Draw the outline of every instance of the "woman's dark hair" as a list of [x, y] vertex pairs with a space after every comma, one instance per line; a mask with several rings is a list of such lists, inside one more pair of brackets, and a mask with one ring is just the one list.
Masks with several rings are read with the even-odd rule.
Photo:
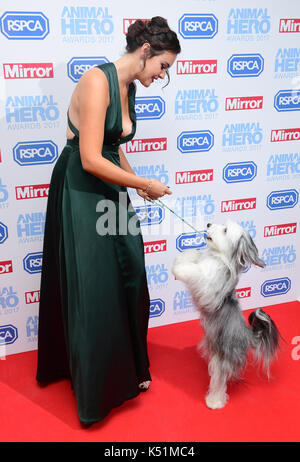
[[[139, 19], [129, 26], [126, 38], [127, 45], [126, 50], [129, 54], [135, 51], [145, 43], [149, 43], [150, 47], [149, 58], [159, 55], [167, 51], [177, 54], [181, 52], [181, 49], [179, 41], [175, 32], [170, 29], [166, 19], [159, 16], [157, 16], [145, 21]], [[168, 82], [169, 84], [169, 75], [167, 70]]]

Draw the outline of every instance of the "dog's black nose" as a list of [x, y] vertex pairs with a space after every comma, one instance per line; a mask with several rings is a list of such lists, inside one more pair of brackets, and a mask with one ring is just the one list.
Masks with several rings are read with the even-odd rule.
[[211, 223], [207, 223], [207, 228], [209, 228], [212, 224]]

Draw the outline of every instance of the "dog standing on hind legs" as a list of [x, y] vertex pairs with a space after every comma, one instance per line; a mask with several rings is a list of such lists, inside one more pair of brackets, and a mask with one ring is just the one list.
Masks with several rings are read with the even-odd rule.
[[208, 393], [206, 397], [206, 403], [209, 408], [216, 409], [224, 407], [228, 398], [227, 391], [227, 382], [232, 379], [239, 379], [247, 363], [248, 352], [252, 350], [258, 360], [262, 362], [269, 377], [269, 368], [279, 346], [279, 333], [275, 324], [267, 313], [259, 308], [248, 317], [250, 328], [244, 320], [235, 291], [240, 274], [247, 262], [263, 268], [266, 264], [259, 258], [257, 249], [250, 235], [240, 226], [235, 222], [227, 221], [226, 225], [212, 224], [207, 224], [207, 249], [203, 251], [195, 250], [186, 250], [176, 257], [172, 270], [175, 277], [185, 283], [201, 316], [205, 332], [203, 341], [200, 346], [205, 356], [208, 360], [208, 372], [210, 376], [210, 381]]

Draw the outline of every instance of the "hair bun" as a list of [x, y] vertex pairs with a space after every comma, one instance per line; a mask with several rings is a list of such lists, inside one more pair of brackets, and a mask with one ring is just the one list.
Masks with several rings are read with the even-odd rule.
[[155, 16], [157, 17], [153, 17], [150, 21], [146, 22], [146, 26], [148, 30], [151, 35], [160, 35], [158, 34], [166, 33], [170, 31], [170, 29], [168, 25], [167, 20], [159, 16]]
[[150, 44], [151, 48], [151, 56], [158, 53], [169, 50], [177, 54], [180, 52], [180, 45], [176, 33], [172, 31], [169, 27], [167, 20], [159, 16], [155, 16], [150, 20], [144, 20], [138, 19], [128, 27], [128, 30], [126, 36], [126, 43], [127, 41], [126, 51], [132, 53], [146, 42]]

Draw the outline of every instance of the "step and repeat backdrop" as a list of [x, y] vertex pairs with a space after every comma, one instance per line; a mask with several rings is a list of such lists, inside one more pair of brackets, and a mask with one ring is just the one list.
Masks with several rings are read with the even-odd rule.
[[[159, 204], [149, 204], [146, 211], [143, 202], [134, 190], [129, 190], [133, 205], [142, 223], [148, 283], [151, 297], [150, 327], [196, 319], [198, 315], [184, 285], [171, 274], [172, 263], [177, 253], [189, 248], [205, 249], [205, 231], [207, 222], [225, 223], [229, 219], [239, 222], [252, 236], [266, 265], [264, 270], [248, 266], [241, 276], [237, 290], [242, 309], [268, 306], [299, 299], [299, 250], [300, 106], [300, 13], [298, 0], [260, 0], [187, 0], [181, 3], [172, 0], [144, 2], [67, 0], [47, 2], [2, 0], [0, 15], [0, 45], [2, 60], [0, 71], [0, 135], [0, 357], [37, 348], [37, 336], [40, 280], [43, 256], [43, 240], [48, 190], [52, 170], [66, 141], [66, 114], [71, 95], [78, 80], [91, 66], [116, 60], [125, 53], [125, 35], [128, 27], [136, 18], [147, 19], [157, 15], [165, 17], [180, 39], [182, 51], [170, 71], [170, 83], [156, 81], [148, 89], [137, 83], [136, 111], [138, 120], [136, 138], [122, 147], [137, 176], [157, 178], [171, 187], [173, 194], [161, 200], [177, 214]], [[202, 234], [182, 222], [176, 215], [183, 218]]]

